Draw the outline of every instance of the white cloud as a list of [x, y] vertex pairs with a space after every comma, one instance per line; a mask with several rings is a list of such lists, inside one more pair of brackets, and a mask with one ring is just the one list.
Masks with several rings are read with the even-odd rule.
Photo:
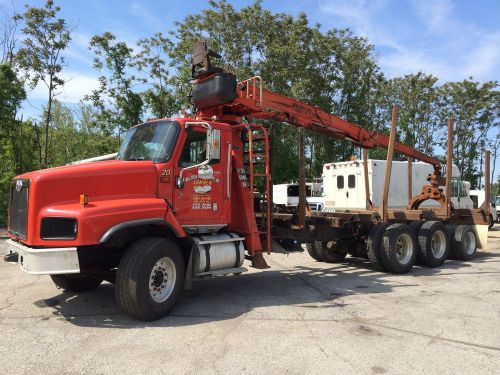
[[129, 6], [129, 13], [137, 17], [142, 18], [142, 20], [154, 27], [154, 28], [161, 29], [165, 27], [165, 25], [163, 21], [155, 15], [147, 8], [139, 2], [135, 1]]
[[471, 76], [486, 80], [498, 73], [500, 57], [500, 31], [483, 36], [477, 40], [477, 45], [467, 52], [467, 56], [465, 59], [465, 65], [462, 70], [462, 75], [466, 77]]
[[[385, 1], [347, 0], [323, 0], [320, 4], [320, 10], [332, 16], [331, 27], [338, 26], [336, 20], [339, 20], [352, 29], [356, 35], [364, 36], [379, 49], [385, 47], [391, 47], [378, 53], [379, 63], [383, 71], [390, 77], [399, 76], [420, 71], [436, 75], [442, 80], [451, 80], [458, 81], [472, 76], [479, 80], [500, 79], [500, 30], [485, 30], [478, 25], [460, 20], [455, 14], [456, 4], [451, 0], [407, 0], [406, 4]], [[391, 8], [396, 4], [405, 8], [404, 20], [397, 19]]]
[[[62, 78], [66, 80], [66, 83], [60, 91], [61, 92], [57, 97], [58, 101], [73, 103], [78, 103], [85, 95], [90, 94], [92, 90], [98, 88], [99, 82], [96, 76], [75, 72], [69, 71], [63, 71]], [[29, 99], [47, 99], [48, 95], [48, 90], [44, 83], [40, 82], [34, 90], [29, 93]]]
[[420, 20], [428, 29], [441, 32], [447, 28], [452, 20], [452, 13], [454, 6], [451, 0], [412, 0], [411, 2], [412, 6]]
[[393, 48], [400, 48], [399, 44], [394, 37], [392, 33], [380, 27], [373, 22], [374, 16], [385, 8], [387, 0], [376, 1], [356, 0], [326, 0], [320, 3], [320, 11], [330, 14], [345, 20], [351, 25], [350, 27], [355, 31], [357, 35], [369, 38], [370, 42], [381, 46], [381, 45]]

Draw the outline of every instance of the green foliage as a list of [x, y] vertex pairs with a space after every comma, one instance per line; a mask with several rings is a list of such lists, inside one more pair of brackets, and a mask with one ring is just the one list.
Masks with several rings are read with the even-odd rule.
[[[260, 0], [237, 11], [230, 3], [223, 1], [209, 1], [210, 7], [199, 14], [188, 16], [178, 24], [173, 36], [176, 41], [171, 53], [172, 62], [178, 72], [175, 79], [179, 87], [178, 96], [186, 99], [188, 93], [181, 83], [189, 79], [192, 47], [195, 41], [201, 38], [208, 38], [210, 48], [219, 53], [224, 61], [241, 80], [256, 74], [264, 78], [265, 86], [274, 91], [312, 103], [362, 125], [372, 127], [371, 114], [375, 113], [375, 97], [377, 84], [382, 77], [372, 55], [373, 47], [364, 39], [353, 36], [350, 31], [333, 29], [326, 33], [321, 32], [319, 25], [311, 25], [303, 12], [296, 17], [283, 13], [274, 14], [262, 8]], [[297, 178], [297, 131], [293, 127], [273, 122], [274, 144], [274, 182], [292, 181]], [[307, 134], [308, 178], [321, 175], [323, 162], [335, 160], [344, 160], [353, 154], [355, 148], [349, 143], [336, 141], [323, 136]]]
[[36, 87], [40, 81], [44, 83], [48, 90], [47, 108], [44, 119], [45, 126], [44, 139], [44, 166], [48, 166], [50, 162], [49, 147], [49, 131], [51, 119], [51, 108], [54, 97], [58, 94], [57, 90], [63, 86], [65, 82], [60, 74], [65, 64], [64, 58], [61, 54], [67, 47], [71, 39], [70, 32], [65, 20], [57, 17], [60, 10], [60, 6], [54, 6], [53, 0], [47, 0], [44, 7], [39, 8], [26, 5], [26, 13], [16, 15], [15, 18], [25, 22], [22, 30], [24, 37], [21, 48], [16, 53], [16, 65], [25, 72], [32, 88]]
[[161, 33], [157, 32], [152, 37], [139, 40], [137, 44], [140, 50], [135, 57], [135, 67], [141, 72], [145, 73], [143, 80], [142, 78], [143, 83], [148, 84], [149, 88], [143, 93], [144, 100], [152, 115], [157, 118], [162, 118], [171, 116], [180, 109], [178, 99], [173, 93], [171, 82], [172, 80], [169, 76], [167, 60], [173, 44], [170, 40]]
[[85, 99], [93, 104], [99, 110], [98, 119], [103, 130], [106, 134], [119, 136], [128, 128], [141, 122], [143, 111], [143, 100], [140, 94], [133, 91], [134, 84], [140, 83], [138, 77], [131, 73], [134, 62], [133, 50], [123, 42], [117, 42], [115, 35], [109, 32], [105, 32], [101, 35], [95, 35], [90, 42], [90, 50], [95, 53], [94, 66], [97, 70], [108, 73], [99, 77], [99, 88], [93, 91]]
[[[438, 100], [440, 123], [445, 127], [447, 116], [453, 116], [455, 121], [454, 160], [461, 170], [463, 179], [470, 181], [473, 189], [481, 187], [483, 151], [486, 147], [491, 148], [495, 140], [490, 138], [490, 130], [496, 129], [498, 134], [500, 111], [500, 94], [498, 90], [498, 82], [492, 81], [481, 83], [475, 81], [471, 78], [460, 82], [452, 82], [446, 83], [440, 87]], [[443, 138], [441, 142], [447, 142]]]
[[15, 115], [22, 102], [26, 96], [24, 88], [22, 84], [10, 66], [5, 64], [0, 64], [0, 137], [2, 138], [6, 137], [12, 121], [15, 117]]
[[442, 130], [437, 117], [437, 100], [438, 96], [437, 77], [419, 72], [419, 73], [396, 78], [382, 82], [379, 86], [379, 106], [384, 123], [390, 123], [392, 104], [399, 104], [398, 129], [398, 139], [407, 144], [412, 145], [423, 152], [432, 155], [434, 152], [435, 141], [437, 132]]

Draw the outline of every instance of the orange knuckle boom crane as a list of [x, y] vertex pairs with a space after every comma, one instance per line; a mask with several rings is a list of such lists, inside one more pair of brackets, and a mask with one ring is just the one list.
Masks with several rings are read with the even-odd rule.
[[[440, 266], [451, 252], [458, 259], [472, 259], [478, 249], [486, 245], [489, 204], [474, 210], [455, 209], [450, 201], [451, 179], [442, 174], [442, 161], [395, 140], [397, 107], [393, 111], [390, 136], [369, 130], [328, 113], [313, 105], [267, 90], [259, 76], [238, 82], [234, 75], [212, 65], [209, 58], [219, 56], [208, 49], [205, 41], [198, 41], [194, 47], [192, 69], [192, 101], [196, 109], [194, 115], [149, 121], [130, 128], [115, 159], [83, 163], [27, 173], [13, 178], [10, 190], [7, 261], [15, 261], [24, 272], [50, 275], [56, 286], [65, 290], [79, 292], [96, 288], [105, 280], [114, 284], [116, 302], [126, 314], [139, 319], [152, 320], [169, 314], [182, 291], [191, 287], [193, 281], [218, 275], [241, 274], [247, 270], [242, 266], [245, 257], [257, 268], [268, 268], [262, 253], [297, 251], [304, 244], [309, 254], [317, 261], [334, 263], [343, 260], [347, 254], [367, 258], [380, 271], [403, 273], [409, 272], [415, 262], [431, 267]], [[269, 128], [249, 121], [255, 119], [275, 120], [351, 142], [364, 149], [388, 148], [382, 205], [375, 208], [368, 200], [366, 209], [357, 211], [315, 212], [309, 210], [305, 198], [304, 153], [303, 130], [301, 136], [299, 162], [300, 202], [296, 213], [273, 213]], [[407, 209], [386, 209], [393, 151], [433, 165], [434, 170], [420, 194], [409, 198]], [[446, 171], [452, 171], [451, 159], [453, 122], [449, 121], [449, 129]], [[420, 207], [427, 200], [438, 202], [432, 207]], [[485, 159], [486, 177], [489, 172], [488, 152]]]

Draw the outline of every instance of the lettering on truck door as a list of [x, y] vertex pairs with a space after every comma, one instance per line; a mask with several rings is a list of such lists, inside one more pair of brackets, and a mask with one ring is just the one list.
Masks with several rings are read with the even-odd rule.
[[226, 160], [221, 152], [220, 160], [214, 160], [204, 166], [187, 169], [183, 168], [191, 167], [202, 163], [206, 160], [207, 138], [207, 134], [206, 129], [199, 127], [189, 127], [186, 131], [186, 135], [181, 155], [176, 166], [176, 176], [180, 176], [180, 171], [184, 169], [182, 177], [183, 179], [183, 187], [175, 189], [174, 198], [174, 206], [176, 211], [176, 215], [181, 225], [184, 224], [222, 224], [223, 222], [225, 176], [224, 175], [224, 167]]

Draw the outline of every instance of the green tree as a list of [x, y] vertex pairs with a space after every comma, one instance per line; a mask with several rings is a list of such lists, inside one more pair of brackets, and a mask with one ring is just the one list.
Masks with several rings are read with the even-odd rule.
[[47, 0], [44, 7], [38, 8], [27, 5], [24, 14], [18, 14], [15, 18], [24, 21], [22, 46], [16, 54], [17, 65], [26, 72], [30, 80], [30, 85], [33, 89], [40, 81], [44, 83], [48, 90], [47, 107], [44, 118], [44, 149], [43, 166], [47, 167], [50, 162], [49, 147], [49, 131], [52, 113], [52, 104], [60, 89], [64, 86], [65, 82], [60, 73], [65, 65], [65, 60], [62, 53], [67, 47], [71, 39], [69, 29], [65, 19], [57, 18], [60, 10], [60, 6], [55, 6], [53, 0]]
[[19, 130], [21, 130], [22, 123], [16, 120], [16, 114], [20, 107], [21, 103], [25, 98], [25, 92], [23, 86], [10, 66], [6, 64], [0, 64], [0, 225], [6, 222], [6, 216], [10, 182], [13, 176], [21, 171], [24, 165], [22, 147], [23, 138], [20, 137]]
[[[454, 161], [459, 167], [464, 179], [471, 182], [472, 188], [477, 188], [481, 186], [482, 168], [482, 155], [485, 147], [491, 147], [489, 135], [491, 130], [499, 127], [500, 109], [500, 94], [497, 81], [490, 81], [482, 83], [474, 81], [471, 78], [460, 82], [452, 82], [446, 83], [440, 88], [438, 101], [440, 110], [440, 123], [445, 125], [447, 116], [453, 116], [455, 120], [454, 145]], [[446, 140], [442, 139], [442, 145], [444, 148]]]
[[398, 129], [398, 139], [407, 144], [412, 146], [425, 153], [430, 155], [434, 154], [435, 139], [440, 131], [442, 136], [442, 128], [437, 117], [437, 104], [438, 94], [437, 77], [419, 72], [417, 73], [395, 78], [382, 82], [379, 86], [379, 101], [378, 105], [380, 113], [385, 123], [390, 123], [392, 104], [399, 104]]
[[134, 91], [134, 86], [140, 83], [140, 79], [132, 73], [134, 64], [134, 56], [132, 48], [128, 47], [126, 43], [116, 41], [116, 36], [109, 32], [100, 35], [96, 35], [91, 38], [89, 49], [95, 54], [94, 68], [106, 74], [99, 77], [100, 84], [98, 89], [94, 90], [85, 99], [93, 104], [99, 111], [99, 120], [105, 134], [114, 135], [120, 137], [123, 131], [134, 125], [140, 123], [143, 112], [143, 101], [141, 95]]
[[[262, 8], [261, 1], [256, 1], [252, 4], [237, 10], [226, 1], [209, 1], [210, 7], [197, 14], [188, 16], [176, 24], [177, 28], [172, 34], [176, 41], [171, 53], [172, 64], [178, 70], [174, 79], [178, 87], [178, 97], [184, 99], [184, 105], [188, 105], [189, 88], [181, 84], [189, 80], [192, 45], [200, 38], [208, 38], [210, 48], [221, 55], [222, 59], [241, 80], [256, 75], [262, 76], [266, 87], [276, 92], [312, 103], [327, 111], [335, 113], [362, 125], [373, 126], [370, 115], [375, 111], [376, 86], [381, 76], [372, 56], [373, 48], [365, 39], [355, 37], [347, 30], [333, 30], [322, 32], [319, 25], [311, 25], [306, 15], [302, 13], [295, 17], [284, 13], [273, 13]], [[274, 142], [274, 180], [278, 182], [297, 179], [297, 157], [290, 158], [290, 155], [297, 155], [297, 130], [289, 125], [267, 121], [266, 124], [273, 124]], [[307, 141], [309, 177], [317, 176], [321, 173], [323, 162], [347, 158], [354, 150], [352, 145], [322, 136], [309, 134]]]
[[174, 43], [160, 32], [156, 32], [152, 37], [139, 40], [137, 44], [140, 50], [135, 57], [135, 67], [141, 72], [145, 73], [142, 79], [143, 83], [148, 84], [149, 88], [144, 93], [144, 100], [149, 110], [154, 117], [161, 118], [172, 116], [175, 112], [179, 110], [178, 101], [171, 86], [167, 62], [169, 58], [168, 55]]
[[[0, 64], [6, 64], [12, 66], [14, 61], [14, 57], [18, 46], [18, 36], [19, 18], [12, 16], [7, 12], [1, 15], [3, 16], [0, 22]], [[14, 14], [16, 12], [13, 10]]]

